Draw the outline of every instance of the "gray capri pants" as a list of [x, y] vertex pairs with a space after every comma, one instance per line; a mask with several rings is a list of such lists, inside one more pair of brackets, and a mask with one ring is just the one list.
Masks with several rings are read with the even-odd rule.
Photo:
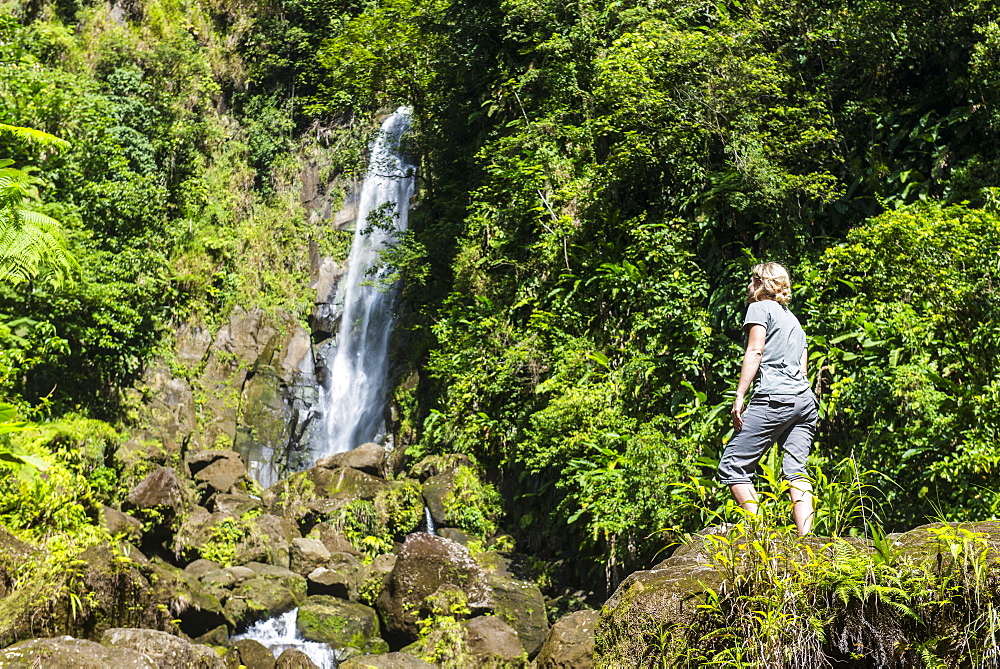
[[785, 480], [791, 480], [807, 478], [806, 463], [818, 419], [818, 404], [815, 396], [810, 390], [796, 395], [777, 395], [755, 396], [743, 412], [744, 426], [730, 440], [718, 465], [719, 480], [726, 485], [751, 483], [759, 460], [773, 443], [777, 442], [784, 452], [782, 470]]

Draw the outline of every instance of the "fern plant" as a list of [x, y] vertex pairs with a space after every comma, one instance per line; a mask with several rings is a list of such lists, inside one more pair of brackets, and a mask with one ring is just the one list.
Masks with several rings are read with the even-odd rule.
[[[40, 278], [58, 283], [69, 277], [76, 264], [66, 245], [60, 224], [44, 214], [26, 208], [26, 203], [38, 198], [37, 181], [29, 168], [19, 169], [12, 167], [14, 160], [0, 158], [0, 281], [18, 283]], [[69, 143], [53, 135], [34, 129], [0, 124], [0, 133], [54, 148], [66, 148]]]

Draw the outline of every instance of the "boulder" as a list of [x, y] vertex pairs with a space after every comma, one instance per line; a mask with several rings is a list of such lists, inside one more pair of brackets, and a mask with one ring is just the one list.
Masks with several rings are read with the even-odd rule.
[[385, 588], [378, 599], [377, 606], [385, 623], [387, 636], [397, 641], [414, 641], [419, 631], [417, 623], [418, 617], [425, 606], [424, 600], [445, 584], [456, 586], [464, 592], [470, 609], [486, 610], [494, 608], [495, 601], [484, 570], [473, 560], [464, 546], [444, 538], [425, 533], [415, 533], [408, 536], [401, 549]]
[[434, 666], [419, 658], [404, 652], [394, 652], [380, 655], [368, 655], [353, 657], [340, 663], [338, 669], [426, 669]]
[[523, 666], [528, 661], [517, 632], [500, 618], [495, 616], [480, 616], [465, 622], [467, 649], [468, 653], [475, 659], [478, 666]]
[[[626, 578], [603, 606], [595, 633], [595, 665], [600, 667], [641, 666], [647, 658], [647, 631], [669, 629], [690, 630], [694, 625], [698, 605], [704, 603], [705, 586], [717, 590], [722, 584], [723, 576], [712, 566], [701, 542], [697, 540], [677, 549], [673, 555], [650, 569], [635, 572]], [[669, 665], [669, 658], [682, 649], [683, 639], [669, 639], [662, 651], [664, 664]]]
[[101, 520], [102, 524], [113, 537], [124, 537], [134, 541], [139, 541], [142, 537], [142, 522], [128, 514], [104, 505], [101, 512]]
[[320, 467], [313, 467], [305, 472], [315, 488], [316, 497], [372, 500], [377, 496], [378, 492], [388, 486], [384, 480], [349, 467], [339, 467], [331, 469]]
[[354, 579], [338, 571], [323, 567], [316, 569], [307, 576], [308, 595], [327, 595], [345, 599], [351, 598], [352, 587]]
[[222, 569], [221, 565], [213, 561], [201, 558], [194, 561], [187, 565], [184, 569], [185, 572], [197, 578], [200, 578], [209, 573], [217, 571]]
[[305, 603], [300, 606], [297, 621], [298, 628], [304, 639], [328, 644], [338, 648], [351, 647], [369, 653], [388, 652], [388, 646], [379, 636], [379, 626], [378, 617], [375, 610], [362, 604], [351, 602], [328, 596], [318, 595], [309, 597]]
[[226, 613], [240, 626], [264, 618], [279, 614], [300, 604], [305, 600], [307, 593], [306, 579], [300, 575], [283, 568], [259, 563], [250, 563], [246, 566], [255, 572], [255, 576], [244, 581], [235, 588], [226, 603]]
[[[223, 512], [210, 513], [202, 507], [195, 507], [184, 520], [174, 536], [174, 553], [177, 560], [194, 559], [204, 554], [212, 555], [229, 564], [240, 564], [267, 559], [269, 552], [265, 537], [257, 531], [254, 522]], [[215, 548], [214, 552], [207, 551], [209, 547]]]
[[48, 669], [68, 669], [112, 667], [116, 669], [159, 669], [159, 666], [143, 653], [129, 648], [111, 648], [92, 641], [65, 636], [51, 638], [26, 640], [8, 647], [0, 651], [0, 666], [12, 668], [34, 669], [40, 667]]
[[549, 630], [544, 643], [535, 660], [537, 669], [589, 669], [593, 666], [594, 642], [594, 633], [600, 614], [597, 610], [576, 611], [556, 621]]
[[303, 538], [294, 538], [291, 543], [290, 558], [290, 569], [295, 572], [304, 575], [311, 573], [318, 568], [326, 566], [330, 560], [330, 552], [327, 548], [319, 539]]
[[201, 583], [196, 577], [159, 559], [154, 559], [150, 569], [155, 577], [157, 600], [171, 617], [179, 621], [178, 626], [183, 633], [192, 638], [196, 638], [221, 625], [225, 625], [230, 628], [234, 627], [234, 620], [226, 611], [222, 601], [228, 595], [227, 591]]
[[472, 541], [479, 541], [480, 539], [459, 529], [454, 528], [445, 527], [436, 531], [438, 535], [467, 546]]
[[411, 474], [423, 482], [429, 478], [443, 473], [456, 471], [460, 466], [474, 467], [475, 466], [471, 459], [465, 454], [446, 454], [442, 455], [433, 455], [425, 457], [411, 468]]
[[301, 536], [298, 525], [289, 519], [269, 514], [259, 516], [253, 521], [259, 530], [264, 540], [267, 555], [266, 559], [270, 564], [287, 568], [290, 564], [290, 548], [292, 540]]
[[352, 545], [343, 533], [336, 530], [325, 523], [320, 523], [311, 530], [310, 534], [318, 532], [319, 538], [331, 553], [348, 553], [356, 556], [360, 556], [360, 552]]
[[225, 625], [220, 625], [194, 639], [195, 644], [203, 644], [212, 647], [229, 647], [229, 628]]
[[221, 512], [236, 516], [242, 516], [251, 511], [259, 509], [261, 505], [260, 501], [245, 495], [239, 494], [217, 493], [210, 498], [209, 503], [209, 508], [214, 512]]
[[17, 538], [5, 529], [0, 526], [0, 598], [6, 597], [13, 585], [15, 576], [22, 566], [30, 562], [41, 558], [42, 552]]
[[246, 476], [246, 467], [240, 455], [234, 451], [218, 450], [206, 450], [187, 454], [186, 463], [191, 474], [195, 481], [205, 485], [210, 490], [220, 493], [228, 493], [239, 480]]
[[184, 485], [177, 473], [169, 467], [158, 467], [146, 477], [130, 491], [127, 497], [128, 504], [137, 509], [169, 509], [173, 514], [177, 514], [183, 509], [185, 501]]
[[494, 612], [512, 626], [518, 633], [525, 651], [532, 657], [541, 648], [549, 628], [545, 606], [545, 600], [538, 586], [533, 581], [517, 579], [511, 572], [512, 558], [494, 553], [477, 554], [477, 560], [484, 568], [487, 573], [487, 582], [492, 591], [495, 604]]
[[241, 665], [249, 669], [275, 669], [275, 659], [272, 651], [256, 640], [248, 639], [243, 639], [234, 642], [233, 646], [227, 654], [227, 662], [234, 660], [237, 666]]
[[447, 471], [433, 476], [423, 482], [421, 490], [424, 501], [436, 526], [440, 527], [446, 524], [446, 512], [444, 500], [454, 490], [454, 472]]
[[384, 446], [373, 443], [365, 443], [349, 451], [328, 456], [317, 461], [316, 466], [331, 469], [339, 467], [349, 467], [384, 479], [386, 473], [387, 451]]
[[154, 630], [125, 628], [114, 628], [106, 631], [100, 640], [103, 645], [115, 648], [131, 649], [143, 653], [159, 667], [186, 667], [194, 669], [225, 669], [225, 663], [207, 646], [193, 644], [166, 633]]
[[275, 664], [275, 669], [321, 669], [310, 658], [306, 653], [298, 649], [292, 648], [288, 648], [282, 652]]

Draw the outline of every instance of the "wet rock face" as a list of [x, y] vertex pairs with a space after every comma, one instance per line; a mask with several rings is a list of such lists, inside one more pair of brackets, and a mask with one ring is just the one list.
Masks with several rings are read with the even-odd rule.
[[145, 654], [129, 648], [110, 648], [92, 641], [65, 636], [44, 639], [32, 639], [15, 644], [0, 651], [0, 666], [13, 668], [34, 669], [42, 667], [49, 669], [77, 669], [81, 667], [112, 667], [116, 669], [158, 669], [158, 665]]
[[152, 630], [125, 628], [115, 628], [105, 632], [101, 640], [102, 645], [114, 648], [130, 649], [143, 653], [159, 667], [188, 667], [194, 669], [225, 669], [225, 663], [207, 646], [192, 644], [170, 634]]
[[598, 611], [578, 611], [565, 616], [553, 624], [535, 661], [537, 669], [589, 669], [593, 666], [594, 642], [595, 629], [600, 615]]
[[382, 615], [388, 637], [399, 642], [408, 642], [417, 639], [417, 616], [425, 607], [425, 599], [436, 592], [443, 585], [452, 585], [463, 591], [472, 610], [492, 609], [496, 603], [484, 570], [473, 560], [464, 546], [444, 538], [425, 533], [415, 533], [408, 536], [401, 549], [385, 588], [378, 599], [377, 606]]
[[[145, 428], [136, 432], [136, 442], [155, 442], [167, 458], [181, 451], [184, 444], [197, 450], [225, 447], [239, 452], [252, 476], [267, 486], [276, 480], [281, 464], [287, 461], [294, 469], [306, 464], [300, 460], [308, 453], [309, 426], [317, 414], [313, 409], [318, 399], [311, 337], [296, 315], [282, 312], [270, 314], [258, 309], [248, 311], [236, 306], [228, 320], [214, 335], [200, 322], [185, 323], [176, 333], [175, 358], [189, 373], [174, 377], [166, 363], [152, 363], [143, 379], [145, 397], [149, 398], [143, 407], [140, 422]], [[271, 462], [278, 463], [278, 468], [266, 465]], [[224, 485], [225, 478], [214, 481]]]

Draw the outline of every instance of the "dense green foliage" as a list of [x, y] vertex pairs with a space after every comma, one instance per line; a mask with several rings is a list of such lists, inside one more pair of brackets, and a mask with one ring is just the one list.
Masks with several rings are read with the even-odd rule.
[[410, 293], [411, 325], [424, 334], [420, 365], [426, 374], [408, 424], [420, 424], [415, 452], [456, 450], [471, 453], [497, 473], [520, 546], [558, 556], [592, 555], [612, 582], [700, 520], [690, 503], [724, 499], [717, 487], [676, 484], [708, 474], [728, 435], [728, 401], [739, 368], [741, 292], [747, 267], [756, 258], [788, 263], [799, 292], [792, 303], [812, 338], [812, 377], [825, 411], [814, 464], [828, 467], [853, 454], [869, 483], [885, 487], [880, 512], [892, 526], [914, 524], [933, 512], [949, 518], [991, 516], [999, 498], [988, 480], [997, 467], [988, 445], [998, 422], [989, 414], [996, 396], [996, 218], [992, 213], [998, 151], [993, 104], [999, 90], [989, 64], [998, 49], [997, 6], [978, 2], [634, 2], [511, 0], [485, 6], [460, 0], [397, 0], [366, 5], [358, 15], [335, 24], [320, 58], [331, 76], [319, 96], [326, 108], [372, 110], [389, 102], [414, 104], [425, 189], [411, 224], [430, 271], [429, 289]]
[[[198, 311], [210, 322], [235, 303], [302, 309], [307, 260], [290, 241], [317, 237], [297, 192], [296, 176], [315, 150], [339, 144], [332, 171], [356, 171], [365, 128], [386, 106], [413, 104], [422, 193], [404, 244], [387, 258], [406, 279], [404, 325], [419, 383], [398, 394], [411, 455], [464, 451], [484, 466], [503, 496], [505, 522], [522, 550], [565, 560], [575, 578], [603, 577], [609, 585], [703, 521], [691, 506], [721, 503], [726, 493], [705, 480], [728, 435], [728, 403], [739, 365], [742, 288], [749, 263], [766, 258], [788, 263], [797, 289], [792, 305], [811, 337], [811, 376], [824, 410], [813, 463], [827, 472], [853, 454], [865, 483], [882, 487], [880, 514], [892, 528], [915, 524], [928, 515], [973, 519], [997, 514], [997, 398], [1000, 219], [993, 213], [997, 198], [1000, 8], [992, 2], [582, 0], [575, 3], [528, 0], [289, 1], [244, 5], [151, 0], [125, 5], [59, 2], [9, 3], [0, 24], [0, 122], [54, 132], [71, 143], [62, 153], [6, 142], [4, 152], [42, 181], [31, 209], [63, 222], [80, 276], [70, 285], [25, 284], [0, 288], [0, 392], [38, 415], [77, 412], [115, 420], [127, 414], [122, 398], [171, 325]], [[461, 519], [470, 529], [493, 530], [495, 500], [482, 498], [487, 513]]]

